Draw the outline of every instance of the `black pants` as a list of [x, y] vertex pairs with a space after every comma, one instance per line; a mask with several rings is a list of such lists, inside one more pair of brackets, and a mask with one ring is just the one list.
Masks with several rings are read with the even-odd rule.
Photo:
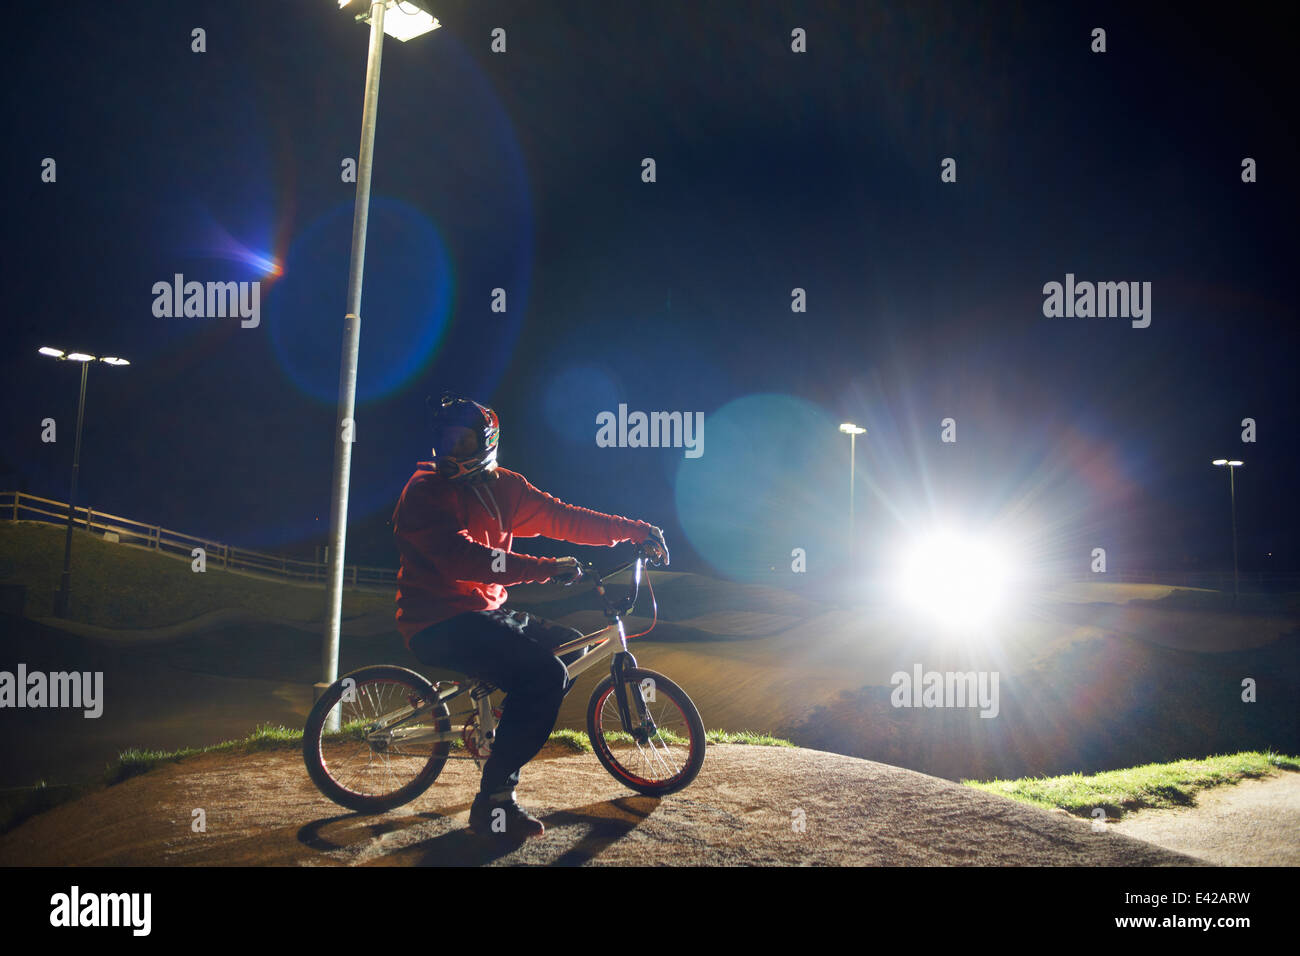
[[[552, 649], [581, 636], [580, 632], [525, 612], [502, 609], [464, 613], [412, 635], [409, 648], [423, 664], [445, 668], [492, 683], [507, 694], [492, 749], [481, 776], [480, 794], [500, 798], [509, 796], [519, 781], [520, 769], [539, 752], [553, 730], [562, 700], [572, 685], [564, 662], [552, 654]], [[567, 661], [575, 660], [584, 654], [581, 650], [565, 655]]]

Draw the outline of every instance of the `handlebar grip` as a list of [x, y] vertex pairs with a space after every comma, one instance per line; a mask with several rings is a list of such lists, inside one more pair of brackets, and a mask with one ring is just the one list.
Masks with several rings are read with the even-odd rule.
[[637, 545], [637, 554], [646, 560], [647, 564], [657, 567], [669, 565], [669, 553], [666, 546], [660, 548], [661, 554], [660, 560], [656, 561], [650, 559], [647, 545], [651, 543], [649, 539]]

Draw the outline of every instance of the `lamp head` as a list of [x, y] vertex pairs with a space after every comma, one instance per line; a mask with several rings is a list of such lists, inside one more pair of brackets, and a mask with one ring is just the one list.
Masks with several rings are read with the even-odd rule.
[[[384, 33], [400, 41], [404, 42], [437, 29], [442, 26], [429, 9], [429, 0], [388, 0], [384, 13], [383, 22]], [[370, 22], [370, 0], [361, 0], [361, 5], [365, 5], [365, 11], [357, 15], [357, 21]], [[339, 0], [340, 9], [347, 6], [354, 0]]]

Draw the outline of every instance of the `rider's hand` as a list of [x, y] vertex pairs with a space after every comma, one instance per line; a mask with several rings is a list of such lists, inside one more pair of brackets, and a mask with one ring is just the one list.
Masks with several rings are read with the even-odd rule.
[[648, 535], [642, 544], [646, 551], [647, 558], [653, 565], [667, 565], [669, 561], [669, 554], [662, 530], [652, 525]]
[[577, 558], [571, 556], [558, 559], [559, 569], [551, 576], [551, 580], [568, 586], [579, 580], [582, 576], [582, 569], [581, 564]]

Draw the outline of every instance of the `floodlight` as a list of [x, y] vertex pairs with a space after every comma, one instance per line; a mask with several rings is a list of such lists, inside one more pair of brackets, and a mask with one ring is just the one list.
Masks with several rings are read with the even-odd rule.
[[988, 623], [1003, 603], [1007, 586], [1013, 575], [1011, 557], [1000, 543], [993, 538], [940, 529], [920, 537], [905, 550], [897, 583], [899, 597], [906, 606], [945, 630], [969, 630]]
[[[383, 32], [395, 39], [404, 42], [442, 27], [440, 23], [418, 0], [398, 0], [385, 8], [383, 19]], [[358, 15], [356, 20], [368, 23], [370, 4], [364, 0], [366, 12]], [[339, 0], [340, 8], [348, 6], [353, 0]]]

